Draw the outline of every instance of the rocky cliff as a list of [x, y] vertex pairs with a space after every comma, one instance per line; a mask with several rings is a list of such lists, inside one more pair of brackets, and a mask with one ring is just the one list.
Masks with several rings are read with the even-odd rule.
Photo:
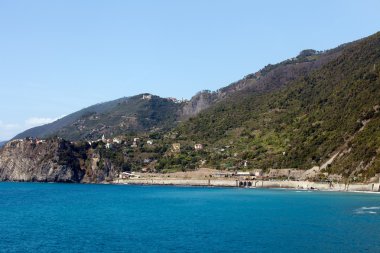
[[56, 182], [81, 182], [85, 183], [96, 182], [101, 182], [112, 179], [117, 176], [119, 172], [113, 164], [108, 159], [101, 159], [99, 154], [90, 149], [79, 149], [71, 143], [61, 139], [51, 139], [44, 141], [24, 139], [22, 140], [15, 140], [8, 143], [0, 150], [0, 181]]
[[69, 182], [79, 182], [83, 176], [83, 172], [80, 168], [78, 164], [68, 165], [60, 163], [59, 153], [66, 148], [65, 142], [61, 141], [49, 141], [44, 143], [40, 143], [30, 140], [26, 140], [24, 141], [14, 141], [7, 143], [0, 152], [0, 180], [5, 181], [46, 181]]

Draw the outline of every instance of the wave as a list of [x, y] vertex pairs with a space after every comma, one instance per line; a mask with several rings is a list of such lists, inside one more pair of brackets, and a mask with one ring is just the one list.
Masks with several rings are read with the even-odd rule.
[[355, 213], [358, 214], [377, 214], [378, 212], [379, 209], [380, 211], [380, 206], [375, 206], [371, 207], [362, 207], [354, 210]]

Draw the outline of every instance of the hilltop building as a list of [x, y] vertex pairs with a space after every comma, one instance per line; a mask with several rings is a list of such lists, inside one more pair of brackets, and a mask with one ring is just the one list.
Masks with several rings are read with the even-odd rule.
[[143, 95], [142, 99], [145, 100], [151, 100], [152, 99], [152, 95], [150, 94], [146, 94], [148, 95]]

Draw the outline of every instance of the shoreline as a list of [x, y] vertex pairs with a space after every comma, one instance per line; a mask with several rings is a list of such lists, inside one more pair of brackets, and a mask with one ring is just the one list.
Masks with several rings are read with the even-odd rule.
[[212, 179], [183, 179], [175, 178], [177, 179], [149, 178], [140, 178], [136, 179], [117, 179], [109, 183], [119, 185], [143, 185], [176, 186], [203, 187], [222, 187], [237, 188], [260, 189], [285, 189], [289, 190], [312, 191], [335, 192], [362, 193], [380, 194], [380, 183], [358, 184], [327, 183], [303, 181], [286, 181], [274, 180], [270, 181], [256, 180], [240, 180], [238, 179], [234, 180]]
[[[333, 187], [334, 188], [304, 188], [290, 187], [285, 184], [286, 182], [291, 183], [299, 182], [301, 181], [263, 181], [273, 183], [269, 186], [267, 185], [263, 187], [256, 186], [239, 187], [235, 185], [232, 185], [231, 180], [217, 180], [220, 181], [226, 181], [223, 183], [220, 182], [217, 184], [212, 183], [212, 180], [208, 185], [208, 180], [190, 179], [177, 179], [165, 180], [165, 182], [158, 182], [158, 180], [144, 179], [134, 179], [124, 180], [118, 179], [113, 181], [93, 182], [57, 182], [35, 181], [0, 181], [0, 183], [31, 183], [54, 184], [69, 184], [92, 185], [116, 185], [143, 186], [157, 186], [190, 187], [223, 188], [257, 189], [268, 189], [289, 190], [293, 191], [316, 192], [332, 192], [353, 193], [380, 194], [380, 191], [375, 191], [363, 189], [363, 187], [369, 186], [373, 184], [351, 184], [348, 186], [355, 188], [360, 188], [363, 190], [357, 189], [345, 189]], [[315, 184], [325, 184], [313, 182], [303, 181], [302, 182], [306, 182], [312, 185]], [[201, 184], [195, 182], [205, 181]], [[380, 187], [380, 185], [377, 183], [376, 185]], [[186, 180], [186, 183], [182, 182]]]

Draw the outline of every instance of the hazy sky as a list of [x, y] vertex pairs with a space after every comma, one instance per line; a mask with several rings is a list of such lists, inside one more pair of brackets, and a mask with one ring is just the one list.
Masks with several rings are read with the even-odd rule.
[[87, 106], [100, 102], [147, 92], [166, 97], [189, 98], [198, 91], [205, 89], [215, 90], [258, 70], [269, 63], [275, 63], [297, 55], [302, 49], [311, 48], [319, 50], [332, 48], [340, 44], [370, 35], [380, 30], [380, 0], [306, 1], [280, 1], [198, 0], [181, 1], [137, 0], [133, 1], [55, 0], [37, 1], [0, 0], [0, 140], [8, 139], [24, 129], [47, 122]]

